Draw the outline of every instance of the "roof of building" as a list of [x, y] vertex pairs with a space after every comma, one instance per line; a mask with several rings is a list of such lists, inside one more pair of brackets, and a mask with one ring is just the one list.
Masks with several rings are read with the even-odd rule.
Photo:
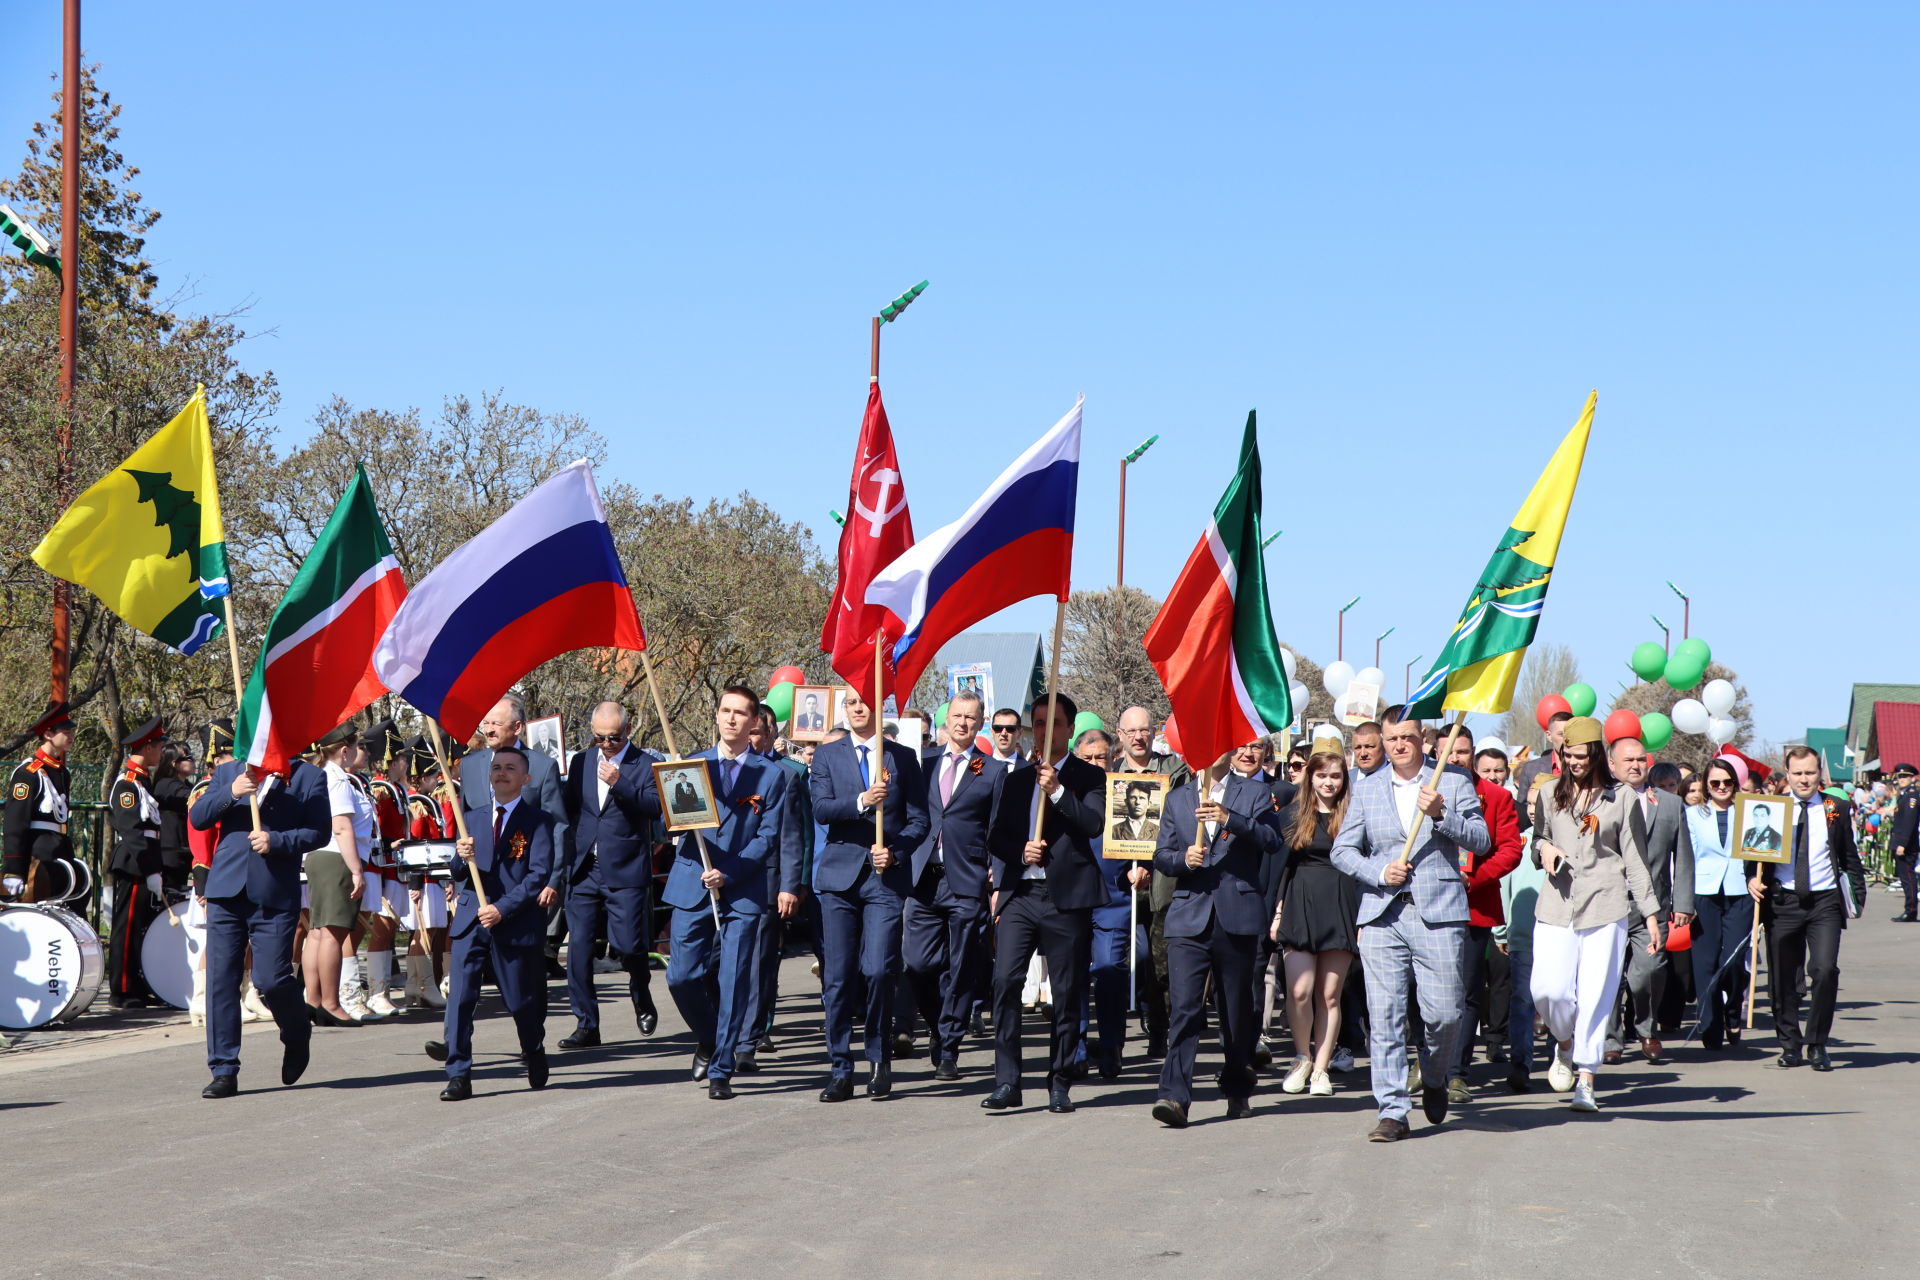
[[1920, 702], [1875, 702], [1873, 709], [1873, 725], [1868, 745], [1869, 759], [1878, 759], [1882, 772], [1902, 763], [1920, 763]]
[[968, 631], [955, 636], [939, 649], [929, 669], [929, 673], [938, 673], [944, 685], [947, 667], [960, 664], [985, 663], [992, 665], [993, 688], [990, 701], [995, 708], [1017, 706], [1024, 717], [1043, 690], [1046, 674], [1043, 639], [1040, 633], [1003, 633]]
[[1854, 750], [1857, 760], [1863, 761], [1874, 758], [1868, 747], [1873, 728], [1875, 703], [1920, 703], [1920, 684], [1870, 683], [1857, 683], [1852, 686], [1849, 714], [1845, 731], [1845, 743]]

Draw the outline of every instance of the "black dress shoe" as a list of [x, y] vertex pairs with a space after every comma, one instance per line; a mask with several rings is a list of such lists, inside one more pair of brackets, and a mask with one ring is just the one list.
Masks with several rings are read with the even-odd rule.
[[883, 1062], [874, 1066], [866, 1088], [867, 1097], [878, 1100], [888, 1098], [891, 1092], [891, 1073], [890, 1064]]
[[565, 980], [568, 976], [566, 968], [555, 957], [549, 956], [545, 958], [545, 975], [548, 980]]
[[853, 1084], [850, 1076], [833, 1076], [819, 1095], [819, 1102], [832, 1103], [850, 1100], [853, 1095]]
[[1098, 1073], [1103, 1081], [1112, 1081], [1118, 1079], [1121, 1073], [1121, 1064], [1118, 1054], [1102, 1054], [1098, 1064]]
[[971, 1035], [977, 1038], [984, 1038], [989, 1034], [986, 1024], [984, 1014], [976, 1011], [971, 1019], [970, 1030]]
[[1709, 1052], [1719, 1052], [1723, 1044], [1723, 1034], [1717, 1030], [1702, 1036], [1701, 1042], [1703, 1049]]
[[1890, 918], [1894, 922], [1907, 923], [1916, 922], [1920, 917], [1910, 913], [1901, 913]]
[[469, 1078], [465, 1076], [459, 1076], [449, 1079], [439, 1096], [440, 1100], [452, 1102], [470, 1099], [472, 1095], [472, 1088]]
[[1530, 1078], [1523, 1074], [1510, 1074], [1507, 1078], [1507, 1086], [1512, 1094], [1523, 1094], [1530, 1093], [1532, 1089]]
[[708, 1090], [708, 1097], [713, 1100], [730, 1100], [735, 1096], [728, 1080], [724, 1078], [714, 1078], [709, 1081]]
[[707, 1079], [707, 1073], [711, 1060], [713, 1049], [709, 1046], [701, 1046], [696, 1049], [693, 1059], [691, 1077], [694, 1082], [701, 1082]]
[[296, 1083], [309, 1065], [310, 1057], [310, 1047], [307, 1041], [303, 1040], [297, 1043], [285, 1045], [283, 1049], [283, 1059], [281, 1071], [281, 1081], [284, 1086], [290, 1086]]
[[1272, 1065], [1274, 1058], [1273, 1050], [1266, 1038], [1262, 1035], [1256, 1042], [1253, 1053], [1253, 1065], [1256, 1070], [1264, 1070]]
[[1151, 1110], [1152, 1118], [1168, 1127], [1178, 1129], [1188, 1127], [1188, 1117], [1186, 1105], [1172, 1099], [1162, 1098], [1156, 1101]]
[[910, 1033], [900, 1032], [893, 1036], [893, 1058], [907, 1058], [912, 1056], [914, 1051], [914, 1038]]
[[639, 1035], [644, 1038], [653, 1036], [658, 1027], [658, 1013], [652, 1004], [650, 995], [642, 997], [637, 995], [634, 1000], [637, 1027]]
[[598, 1046], [603, 1043], [597, 1028], [582, 1025], [577, 1027], [570, 1035], [559, 1040], [558, 1047], [563, 1050], [571, 1050]]
[[1826, 1050], [1825, 1046], [1809, 1046], [1806, 1051], [1806, 1059], [1814, 1072], [1828, 1072], [1833, 1069]]
[[751, 1049], [736, 1053], [734, 1074], [754, 1074], [759, 1070], [755, 1051]]
[[1085, 1059], [1069, 1064], [1065, 1074], [1069, 1080], [1078, 1081], [1086, 1079], [1090, 1073], [1087, 1061]]
[[1250, 1118], [1253, 1114], [1250, 1099], [1246, 1098], [1227, 1098], [1226, 1118], [1230, 1120], [1235, 1119]]
[[1150, 1033], [1146, 1055], [1149, 1060], [1160, 1060], [1165, 1058], [1168, 1046], [1166, 1033]]
[[217, 1075], [203, 1088], [201, 1096], [206, 1099], [228, 1098], [237, 1095], [237, 1077], [233, 1075]]
[[1059, 1114], [1072, 1114], [1076, 1108], [1070, 1097], [1069, 1090], [1064, 1087], [1053, 1087], [1050, 1091], [1050, 1097], [1048, 1109], [1050, 1113]]
[[1441, 1124], [1446, 1118], [1448, 1111], [1448, 1095], [1445, 1087], [1425, 1086], [1422, 1090], [1422, 1103], [1424, 1115], [1429, 1123], [1435, 1125]]
[[550, 1072], [548, 1058], [543, 1048], [525, 1055], [529, 1088], [536, 1091], [544, 1089], [548, 1083]]
[[1501, 1047], [1491, 1047], [1488, 1051], [1488, 1061], [1492, 1064], [1507, 1064], [1510, 1060], [1510, 1056], [1507, 1050]]
[[956, 1081], [960, 1079], [960, 1073], [958, 1069], [956, 1060], [951, 1058], [943, 1058], [937, 1062], [933, 1075], [936, 1080], [949, 1081]]
[[425, 1043], [424, 1050], [427, 1056], [432, 1060], [438, 1062], [446, 1062], [448, 1055], [448, 1047], [446, 1042], [438, 1040], [430, 1040]]
[[1022, 1103], [1021, 1091], [1017, 1085], [999, 1085], [979, 1104], [985, 1109], [998, 1111], [1020, 1107]]
[[1368, 1142], [1385, 1143], [1396, 1142], [1408, 1136], [1408, 1126], [1402, 1121], [1386, 1118], [1382, 1118], [1373, 1130], [1366, 1135]]
[[1792, 1050], [1782, 1052], [1774, 1064], [1776, 1068], [1785, 1069], [1796, 1068], [1804, 1064], [1804, 1060], [1799, 1052]]
[[1728, 1045], [1737, 1046], [1741, 1043], [1742, 1028], [1729, 1027], [1726, 1031], [1726, 1038]]

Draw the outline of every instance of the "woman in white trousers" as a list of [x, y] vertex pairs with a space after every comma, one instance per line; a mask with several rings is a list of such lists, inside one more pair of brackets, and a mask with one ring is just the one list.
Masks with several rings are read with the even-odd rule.
[[1606, 1030], [1621, 978], [1629, 903], [1637, 905], [1649, 923], [1651, 953], [1663, 946], [1653, 886], [1628, 814], [1635, 797], [1629, 788], [1615, 786], [1607, 762], [1602, 725], [1590, 716], [1567, 722], [1558, 779], [1547, 778], [1531, 799], [1535, 814], [1535, 860], [1547, 875], [1536, 906], [1531, 983], [1536, 1008], [1557, 1044], [1547, 1079], [1556, 1092], [1572, 1091], [1572, 1109], [1597, 1112], [1593, 1076], [1603, 1057]]

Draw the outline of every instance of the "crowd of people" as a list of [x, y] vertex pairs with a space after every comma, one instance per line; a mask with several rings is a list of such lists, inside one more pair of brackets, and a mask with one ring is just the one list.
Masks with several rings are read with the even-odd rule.
[[[1661, 1064], [1676, 1033], [1710, 1056], [1738, 1043], [1749, 1022], [1759, 924], [1780, 1067], [1828, 1070], [1841, 930], [1864, 904], [1863, 843], [1883, 840], [1901, 877], [1911, 921], [1920, 801], [1911, 765], [1874, 791], [1824, 790], [1819, 753], [1793, 746], [1774, 772], [1731, 752], [1694, 774], [1585, 717], [1553, 716], [1545, 753], [1520, 762], [1455, 725], [1424, 725], [1393, 706], [1347, 732], [1323, 725], [1309, 741], [1260, 739], [1205, 763], [1172, 756], [1144, 707], [1077, 734], [1075, 701], [1052, 691], [1024, 711], [956, 693], [940, 723], [913, 707], [889, 725], [851, 689], [824, 741], [791, 745], [754, 688], [729, 684], [714, 706], [712, 745], [687, 758], [706, 771], [712, 805], [662, 804], [661, 754], [634, 743], [629, 709], [608, 701], [591, 712], [591, 742], [565, 765], [525, 744], [526, 706], [508, 694], [460, 747], [401, 736], [393, 721], [335, 730], [283, 774], [259, 777], [232, 759], [230, 726], [216, 723], [189, 746], [151, 722], [130, 733], [106, 803], [112, 829], [108, 1003], [118, 1009], [151, 1002], [138, 964], [143, 930], [176, 901], [208, 939], [192, 1013], [206, 1024], [211, 1098], [237, 1092], [243, 1020], [272, 1018], [281, 1030], [283, 1084], [305, 1071], [313, 1026], [351, 1027], [421, 1008], [444, 1018], [426, 1053], [445, 1064], [444, 1100], [472, 1096], [472, 1035], [482, 987], [493, 984], [514, 1023], [529, 1087], [547, 1083], [548, 982], [564, 980], [572, 1023], [560, 1053], [604, 1043], [597, 976], [622, 971], [638, 1037], [657, 1032], [652, 953], [665, 950], [665, 986], [695, 1040], [690, 1076], [723, 1101], [773, 1046], [782, 956], [813, 953], [828, 1066], [821, 1103], [890, 1096], [895, 1062], [923, 1042], [935, 1082], [963, 1080], [967, 1048], [991, 1039], [992, 1067], [979, 1106], [1009, 1112], [1037, 1075], [1051, 1113], [1072, 1113], [1075, 1083], [1143, 1058], [1160, 1062], [1153, 1119], [1175, 1129], [1190, 1122], [1202, 1041], [1217, 1046], [1216, 1089], [1229, 1117], [1248, 1116], [1260, 1074], [1271, 1069], [1282, 1093], [1330, 1096], [1367, 1057], [1381, 1143], [1405, 1137], [1416, 1097], [1429, 1125], [1488, 1088], [1534, 1091], [1536, 1065], [1576, 1112], [1598, 1111], [1603, 1070], [1634, 1053]], [[38, 749], [10, 778], [5, 819], [5, 897], [30, 903], [71, 845], [65, 831], [72, 716], [57, 703], [33, 729]], [[1733, 798], [1773, 788], [1797, 816], [1789, 861], [1741, 861]], [[1026, 1019], [1046, 1024], [1044, 1058], [1024, 1060]], [[404, 933], [404, 987], [395, 1001], [395, 947]], [[1107, 842], [1153, 852], [1151, 858], [1113, 856]]]

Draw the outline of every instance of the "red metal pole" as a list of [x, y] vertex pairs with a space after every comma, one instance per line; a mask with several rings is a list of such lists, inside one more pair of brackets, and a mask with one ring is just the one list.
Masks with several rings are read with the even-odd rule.
[[[60, 338], [61, 366], [56, 448], [56, 483], [58, 503], [63, 510], [71, 501], [71, 432], [77, 376], [77, 342], [78, 282], [82, 259], [79, 231], [82, 89], [81, 82], [81, 0], [65, 0], [63, 52], [61, 262]], [[65, 701], [69, 695], [71, 667], [69, 586], [63, 579], [55, 579], [50, 657], [52, 699]]]

